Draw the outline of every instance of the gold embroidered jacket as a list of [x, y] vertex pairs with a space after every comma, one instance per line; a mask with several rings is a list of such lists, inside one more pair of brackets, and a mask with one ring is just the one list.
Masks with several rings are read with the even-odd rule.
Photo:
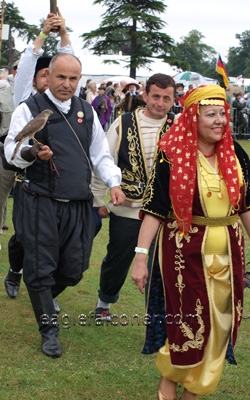
[[[126, 196], [127, 200], [135, 202], [141, 202], [150, 171], [148, 170], [144, 148], [142, 135], [139, 120], [138, 113], [138, 109], [133, 112], [125, 114], [120, 117], [119, 129], [118, 133], [119, 137], [117, 150], [118, 154], [118, 166], [120, 167], [122, 174], [122, 178], [121, 187]], [[170, 113], [169, 112], [158, 132], [156, 143], [160, 138], [169, 128], [173, 124], [174, 114]], [[154, 158], [156, 157], [158, 150], [157, 146], [155, 144], [155, 154]]]

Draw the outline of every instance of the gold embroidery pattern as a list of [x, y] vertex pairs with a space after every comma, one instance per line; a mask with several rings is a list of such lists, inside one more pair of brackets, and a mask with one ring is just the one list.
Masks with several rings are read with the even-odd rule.
[[237, 238], [238, 236], [238, 245], [240, 246], [242, 243], [243, 236], [243, 232], [242, 230], [239, 222], [237, 222], [232, 225], [234, 230], [235, 230], [235, 234]]
[[[122, 168], [122, 178], [121, 187], [125, 194], [130, 194], [132, 199], [128, 198], [126, 199], [136, 202], [140, 202], [143, 196], [148, 177], [148, 170], [147, 163], [145, 157], [142, 138], [141, 136], [139, 120], [138, 114], [139, 110], [137, 109], [135, 113], [131, 113], [132, 128], [128, 128], [127, 133], [128, 151], [128, 155], [129, 163], [131, 166], [131, 170], [126, 168]], [[157, 142], [159, 137], [162, 137], [169, 128], [170, 126], [166, 124], [166, 119], [162, 124], [157, 134]], [[157, 146], [155, 146], [154, 158], [155, 160], [159, 150]]]
[[[143, 202], [143, 209], [148, 211], [149, 210], [145, 207], [150, 204], [151, 201], [154, 196], [154, 183], [156, 176], [156, 172], [157, 160], [156, 160], [153, 165], [150, 173], [146, 188], [144, 193]], [[160, 158], [160, 163], [166, 162], [170, 163], [169, 162], [165, 155], [162, 151], [160, 151], [160, 155], [157, 157]], [[155, 213], [153, 214], [165, 219], [167, 215], [163, 215]]]
[[[144, 159], [143, 154], [143, 150], [140, 145], [140, 133], [137, 126], [138, 111], [135, 113], [131, 113], [132, 129], [130, 126], [127, 130], [127, 135], [126, 137], [128, 145], [128, 160], [131, 167], [130, 169], [124, 168], [122, 170], [122, 178], [121, 187], [125, 194], [130, 194], [133, 200], [131, 201], [141, 201], [142, 199], [147, 179], [146, 172], [143, 168], [147, 168]], [[128, 195], [127, 200], [131, 200]]]
[[181, 322], [180, 328], [183, 334], [183, 336], [188, 338], [189, 340], [185, 342], [184, 342], [182, 346], [180, 346], [174, 343], [170, 344], [169, 343], [169, 348], [174, 351], [177, 352], [185, 352], [189, 350], [190, 348], [199, 350], [201, 349], [204, 342], [204, 337], [202, 334], [205, 330], [204, 323], [201, 317], [203, 307], [202, 307], [199, 299], [197, 299], [196, 303], [196, 307], [195, 309], [198, 320], [198, 325], [199, 323], [200, 327], [195, 334], [191, 327], [186, 323]]
[[[133, 182], [140, 183], [138, 182], [146, 183], [146, 178], [141, 167], [143, 163], [140, 145], [139, 146], [138, 135], [134, 134], [131, 128], [128, 128], [127, 134], [128, 146], [128, 152], [129, 162], [131, 166], [132, 172], [125, 168], [122, 171], [122, 178], [129, 183], [127, 183], [122, 180], [121, 185], [122, 189], [126, 192], [128, 191], [137, 197], [139, 196], [142, 197], [144, 189], [144, 187], [140, 187], [136, 185], [133, 185]], [[135, 126], [134, 131], [136, 132]]]
[[241, 320], [242, 316], [243, 307], [242, 306], [241, 300], [239, 300], [238, 302], [238, 306], [237, 304], [236, 308], [238, 315], [238, 322]]
[[179, 327], [184, 337], [189, 339], [183, 343], [182, 346], [174, 343], [169, 343], [169, 348], [175, 352], [186, 352], [191, 348], [201, 350], [204, 342], [204, 338], [203, 334], [205, 330], [205, 326], [202, 317], [202, 313], [203, 307], [201, 304], [200, 298], [196, 300], [196, 307], [195, 309], [199, 328], [195, 333], [187, 322], [183, 322], [183, 313], [182, 309], [183, 301], [183, 292], [186, 286], [183, 280], [182, 270], [186, 269], [185, 268], [185, 261], [181, 249], [183, 246], [183, 240], [185, 240], [189, 243], [191, 239], [190, 233], [197, 232], [198, 228], [196, 227], [192, 228], [188, 234], [184, 236], [181, 236], [178, 230], [177, 222], [173, 221], [168, 223], [168, 228], [172, 230], [169, 235], [169, 240], [175, 238], [176, 243], [177, 247], [175, 258], [175, 270], [178, 271], [177, 280], [175, 285], [179, 292], [180, 300], [180, 307], [179, 311], [180, 317], [180, 323]]
[[154, 188], [153, 188], [156, 175], [156, 163], [154, 163], [152, 167], [149, 179], [144, 193], [143, 202], [143, 206], [144, 206], [148, 205], [151, 201], [154, 195]]
[[232, 226], [235, 232], [235, 237], [237, 238], [238, 244], [240, 248], [241, 254], [241, 260], [242, 264], [244, 264], [245, 256], [245, 252], [243, 244], [244, 242], [244, 236], [242, 227], [240, 222], [238, 219], [238, 222], [234, 223]]
[[171, 230], [169, 234], [169, 240], [171, 240], [174, 236], [175, 238], [177, 250], [178, 249], [183, 247], [183, 245], [182, 241], [185, 237], [185, 240], [189, 243], [191, 239], [191, 237], [190, 233], [196, 233], [198, 232], [198, 228], [196, 227], [191, 227], [190, 231], [184, 237], [181, 233], [178, 229], [178, 225], [176, 220], [172, 220], [174, 221], [168, 223], [167, 226]]

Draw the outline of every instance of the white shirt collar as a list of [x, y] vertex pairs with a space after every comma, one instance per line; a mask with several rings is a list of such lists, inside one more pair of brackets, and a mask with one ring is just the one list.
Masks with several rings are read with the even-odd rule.
[[49, 98], [57, 107], [60, 111], [66, 114], [69, 112], [71, 104], [71, 97], [69, 100], [63, 101], [62, 101], [58, 99], [53, 95], [49, 89], [46, 89], [45, 93]]

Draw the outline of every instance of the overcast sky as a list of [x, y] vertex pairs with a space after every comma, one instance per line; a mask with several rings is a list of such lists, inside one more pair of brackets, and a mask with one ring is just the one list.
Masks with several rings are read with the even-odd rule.
[[[165, 15], [161, 14], [159, 17], [167, 22], [164, 32], [171, 36], [177, 43], [182, 36], [186, 36], [191, 30], [196, 29], [204, 35], [203, 43], [212, 46], [221, 56], [225, 63], [229, 47], [235, 46], [239, 46], [239, 41], [235, 39], [235, 34], [250, 30], [250, 0], [240, 0], [240, 2], [233, 0], [210, 0], [206, 1], [190, 0], [164, 0], [167, 7]], [[100, 25], [101, 19], [101, 15], [106, 9], [98, 5], [93, 6], [93, 0], [57, 0], [57, 4], [66, 20], [66, 24], [74, 31], [70, 36], [77, 56], [81, 58], [87, 50], [82, 50], [82, 40], [78, 37], [83, 33], [96, 29]], [[12, 0], [27, 23], [39, 25], [39, 20], [46, 17], [49, 11], [50, 4], [50, 0]], [[22, 41], [17, 41], [17, 47], [20, 51], [24, 49], [26, 45]]]

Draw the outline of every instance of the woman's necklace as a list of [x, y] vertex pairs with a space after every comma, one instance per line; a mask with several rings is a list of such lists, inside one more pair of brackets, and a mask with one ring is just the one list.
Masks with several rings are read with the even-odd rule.
[[206, 155], [202, 153], [202, 154], [205, 158], [209, 158], [216, 154], [216, 149], [215, 151], [208, 155]]
[[[223, 196], [223, 195], [221, 191], [221, 181], [223, 178], [220, 173], [218, 169], [213, 168], [211, 164], [207, 161], [205, 156], [204, 155], [204, 154], [199, 151], [198, 154], [199, 158], [200, 170], [202, 177], [207, 187], [207, 192], [206, 197], [211, 197], [213, 192], [217, 193], [217, 197], [222, 200]], [[210, 188], [209, 183], [207, 178], [207, 174], [212, 175], [214, 175], [216, 179], [218, 182], [218, 188]], [[206, 165], [204, 166], [203, 164], [202, 166], [202, 162]]]

